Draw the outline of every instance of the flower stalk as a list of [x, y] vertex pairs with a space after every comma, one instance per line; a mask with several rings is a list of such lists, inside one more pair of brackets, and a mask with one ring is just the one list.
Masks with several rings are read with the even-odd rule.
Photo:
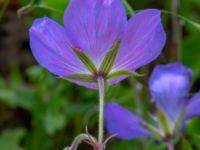
[[97, 80], [99, 91], [99, 123], [98, 128], [99, 126], [98, 137], [98, 141], [99, 143], [103, 143], [103, 141], [104, 135], [103, 137], [104, 131], [104, 104], [105, 88], [105, 81], [103, 77], [98, 77]]
[[83, 142], [85, 142], [93, 146], [93, 148], [96, 142], [96, 139], [89, 134], [87, 133], [88, 134], [83, 133], [85, 134], [79, 134], [74, 140], [70, 147], [67, 147], [63, 149], [66, 150], [77, 150], [79, 145]]
[[168, 150], [174, 150], [174, 145], [170, 143], [166, 146], [168, 146]]

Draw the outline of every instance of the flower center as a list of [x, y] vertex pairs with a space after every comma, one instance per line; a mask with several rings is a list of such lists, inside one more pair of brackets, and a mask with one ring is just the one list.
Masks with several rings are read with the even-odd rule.
[[104, 78], [105, 79], [106, 79], [108, 75], [109, 74], [103, 71], [99, 70], [100, 71], [96, 71], [94, 74], [94, 76], [95, 80], [100, 77]]

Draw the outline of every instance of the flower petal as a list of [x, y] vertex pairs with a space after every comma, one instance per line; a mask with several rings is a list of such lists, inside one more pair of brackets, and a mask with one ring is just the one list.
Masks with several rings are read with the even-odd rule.
[[98, 90], [97, 84], [95, 83], [88, 83], [79, 81], [66, 79], [67, 80], [76, 84], [80, 86], [86, 87], [91, 89]]
[[105, 105], [105, 111], [104, 115], [105, 125], [108, 131], [112, 134], [116, 134], [116, 136], [122, 139], [130, 139], [135, 138], [148, 137], [152, 135], [144, 128], [139, 124], [144, 123], [145, 123], [143, 119], [142, 119], [138, 116], [132, 113], [115, 103], [109, 103]]
[[104, 56], [105, 53], [114, 45], [116, 41], [120, 39], [125, 29], [127, 22], [126, 13], [120, 0], [71, 0], [71, 1], [65, 13], [64, 18], [64, 23], [68, 37], [68, 42], [72, 44], [75, 47], [80, 49], [86, 53], [90, 57], [91, 57], [96, 64], [99, 65]]
[[200, 104], [200, 93], [195, 94], [192, 98], [191, 101], [188, 106], [187, 109], [186, 120], [191, 119], [191, 118], [200, 116], [200, 108], [199, 110]]
[[190, 69], [181, 64], [177, 62], [178, 63], [174, 63], [165, 65], [157, 65], [151, 75], [149, 83], [150, 90], [153, 97], [157, 105], [168, 117], [171, 121], [176, 122], [185, 107], [186, 103], [187, 100], [189, 95], [188, 95], [191, 85], [191, 79], [192, 73]]
[[162, 25], [161, 22], [160, 11], [155, 9], [148, 9], [140, 12], [135, 15], [129, 20], [128, 25], [128, 26], [123, 37], [119, 51], [114, 68], [115, 70], [120, 69], [129, 69], [133, 71], [138, 68], [146, 64], [147, 64], [159, 56], [165, 44], [166, 39], [166, 35]]
[[85, 68], [74, 53], [68, 46], [66, 42], [67, 38], [66, 37], [64, 28], [52, 20], [46, 17], [35, 20], [32, 26], [29, 31], [30, 41], [30, 46], [34, 56], [40, 65], [47, 69], [54, 74], [59, 76], [63, 76], [77, 72], [87, 72]]
[[123, 80], [127, 78], [129, 76], [124, 75], [123, 76], [117, 77], [110, 80], [108, 80], [109, 85], [113, 85], [118, 83]]

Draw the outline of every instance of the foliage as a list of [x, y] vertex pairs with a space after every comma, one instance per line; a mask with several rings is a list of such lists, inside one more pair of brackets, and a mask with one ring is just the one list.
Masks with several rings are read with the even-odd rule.
[[20, 149], [20, 148], [19, 144], [21, 139], [24, 137], [25, 133], [26, 133], [24, 129], [17, 128], [13, 130], [7, 130], [3, 132], [0, 136], [0, 139], [1, 149], [6, 150], [15, 150]]
[[[8, 80], [7, 80], [0, 76], [0, 101], [3, 107], [14, 109], [21, 109], [27, 113], [30, 116], [29, 127], [27, 127], [22, 124], [13, 128], [4, 127], [0, 136], [0, 144], [2, 150], [16, 150], [21, 148], [29, 150], [40, 150], [61, 149], [67, 145], [70, 145], [73, 138], [78, 133], [84, 132], [86, 125], [93, 134], [96, 134], [97, 111], [97, 107], [98, 95], [96, 91], [91, 90], [74, 85], [66, 81], [60, 79], [52, 75], [45, 70], [38, 66], [32, 66], [23, 73], [18, 69], [18, 66], [12, 65], [10, 75]], [[147, 105], [149, 101], [148, 93], [148, 89], [146, 89], [146, 82], [141, 86], [141, 83], [136, 80], [134, 83], [141, 87], [140, 91], [141, 95], [135, 95], [138, 91], [138, 89], [132, 85], [132, 79], [128, 79], [121, 84], [110, 87], [106, 95], [106, 101], [115, 101], [131, 109], [131, 111], [140, 112], [149, 120], [148, 111], [152, 112], [152, 108]], [[199, 46], [200, 33], [192, 26], [186, 23], [183, 27], [183, 37], [181, 45], [182, 49], [182, 62], [193, 69], [195, 78], [194, 81], [197, 85], [200, 78], [200, 44]], [[28, 16], [25, 24], [30, 25], [35, 18], [43, 16], [48, 16], [62, 23], [62, 17], [65, 9], [68, 3], [68, 0], [38, 0], [34, 2], [34, 8], [31, 12], [32, 15], [26, 14]], [[189, 123], [188, 129], [183, 136], [180, 141], [177, 141], [177, 147], [185, 150], [200, 149], [200, 138], [199, 119], [196, 119]], [[125, 149], [126, 150], [136, 150], [139, 146], [141, 149], [156, 150], [161, 150], [167, 148], [158, 142], [145, 140], [133, 140], [129, 141], [113, 140], [110, 143], [110, 149], [117, 150]], [[200, 20], [200, 0], [181, 0], [180, 7], [180, 14], [192, 20]], [[130, 14], [134, 12], [133, 10], [142, 9], [145, 7], [156, 7], [166, 9], [170, 9], [170, 5], [168, 2], [152, 0], [135, 1], [135, 3], [130, 0], [125, 3], [128, 13]], [[28, 4], [30, 0], [18, 0], [18, 2], [22, 7]], [[168, 25], [166, 20], [166, 30]], [[194, 89], [199, 89], [199, 87], [194, 87]], [[140, 100], [138, 104], [138, 96]], [[5, 111], [3, 115], [7, 115]]]

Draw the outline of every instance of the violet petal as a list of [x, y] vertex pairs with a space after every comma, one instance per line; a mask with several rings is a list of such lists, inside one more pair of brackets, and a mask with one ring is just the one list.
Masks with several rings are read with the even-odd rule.
[[192, 97], [190, 102], [187, 108], [187, 112], [186, 117], [187, 120], [193, 118], [193, 117], [197, 117], [200, 116], [200, 108], [199, 110], [200, 104], [200, 93], [195, 94], [193, 97]]
[[146, 9], [136, 14], [129, 20], [127, 28], [123, 37], [122, 40], [121, 44], [114, 68], [115, 70], [119, 69], [128, 69], [133, 71], [138, 68], [146, 64], [147, 64], [159, 56], [165, 44], [166, 39], [166, 35], [161, 22], [160, 11], [155, 9]]
[[66, 36], [64, 28], [52, 20], [46, 17], [43, 18], [37, 19], [36, 19], [31, 27], [29, 31], [30, 41], [30, 46], [34, 56], [40, 65], [47, 69], [51, 72], [56, 75], [61, 76], [67, 75], [76, 72], [87, 72], [85, 68], [74, 53], [68, 46], [66, 42]]
[[64, 18], [64, 23], [66, 31], [68, 38], [68, 42], [75, 47], [80, 49], [86, 53], [98, 66], [103, 58], [106, 52], [114, 45], [116, 41], [120, 39], [125, 29], [127, 22], [126, 13], [124, 8], [120, 1], [121, 0], [71, 0], [71, 1], [65, 13]]
[[138, 116], [132, 113], [115, 103], [109, 103], [105, 105], [105, 112], [104, 114], [105, 126], [110, 133], [112, 134], [116, 134], [116, 136], [122, 139], [131, 139], [135, 138], [148, 137], [152, 135], [146, 130], [146, 129], [142, 127], [141, 123], [145, 123], [143, 119], [142, 119]]

